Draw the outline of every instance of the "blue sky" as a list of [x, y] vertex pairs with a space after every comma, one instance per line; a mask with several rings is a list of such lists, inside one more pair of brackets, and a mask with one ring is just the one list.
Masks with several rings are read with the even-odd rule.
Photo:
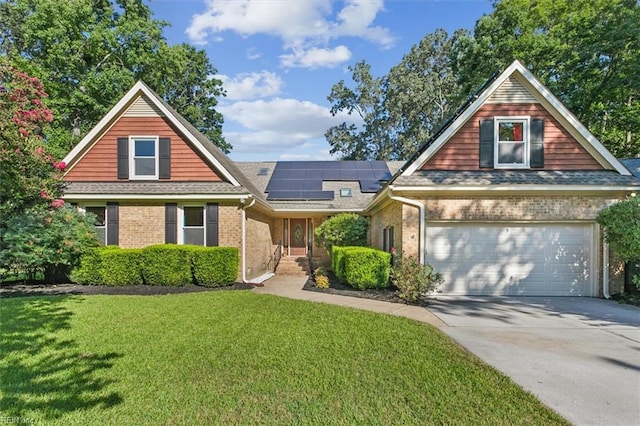
[[227, 91], [227, 97], [221, 98], [218, 109], [225, 117], [224, 136], [234, 147], [230, 157], [237, 161], [313, 160], [331, 159], [324, 133], [331, 126], [345, 121], [357, 123], [356, 117], [342, 116], [331, 117], [327, 98], [333, 84], [343, 79], [349, 83], [352, 79], [347, 67], [363, 59], [369, 63], [375, 76], [386, 74], [416, 44], [427, 34], [441, 27], [450, 33], [459, 28], [472, 29], [477, 19], [493, 9], [489, 0], [161, 0], [150, 0], [149, 4], [156, 19], [168, 21], [171, 26], [163, 32], [170, 44], [186, 42], [206, 51]]

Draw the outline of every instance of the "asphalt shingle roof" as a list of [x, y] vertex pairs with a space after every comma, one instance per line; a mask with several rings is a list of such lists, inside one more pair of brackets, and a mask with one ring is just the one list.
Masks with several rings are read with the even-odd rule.
[[411, 176], [398, 176], [393, 184], [397, 186], [445, 186], [449, 185], [464, 186], [530, 185], [574, 185], [595, 186], [599, 185], [606, 186], [640, 186], [640, 180], [632, 176], [625, 176], [613, 171], [540, 171], [528, 170], [524, 171], [506, 170], [476, 171], [456, 171], [426, 170], [414, 172]]
[[235, 186], [226, 182], [183, 182], [161, 181], [147, 181], [141, 182], [128, 181], [124, 182], [66, 182], [65, 195], [90, 194], [122, 194], [129, 195], [133, 194], [140, 195], [167, 195], [190, 194], [217, 195], [215, 194], [247, 194], [248, 192], [246, 188]]

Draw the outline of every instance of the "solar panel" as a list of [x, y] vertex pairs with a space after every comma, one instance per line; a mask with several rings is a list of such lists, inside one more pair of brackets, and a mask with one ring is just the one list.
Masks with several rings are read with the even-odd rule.
[[385, 161], [305, 161], [293, 162], [278, 162], [273, 170], [270, 180], [265, 191], [268, 192], [267, 200], [332, 200], [335, 195], [333, 191], [322, 191], [322, 181], [359, 181], [361, 191], [366, 193], [377, 192], [380, 188], [379, 180], [391, 177]]

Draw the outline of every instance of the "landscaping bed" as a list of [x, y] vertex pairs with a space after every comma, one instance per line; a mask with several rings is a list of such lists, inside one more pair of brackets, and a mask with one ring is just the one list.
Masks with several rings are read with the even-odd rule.
[[57, 285], [35, 283], [31, 284], [20, 284], [10, 283], [0, 285], [0, 297], [42, 296], [45, 295], [94, 295], [98, 294], [111, 295], [159, 295], [202, 292], [225, 290], [245, 290], [253, 288], [252, 284], [235, 283], [229, 286], [217, 287], [205, 287], [194, 285], [188, 285], [179, 287], [173, 286], [161, 286], [141, 285], [119, 286], [90, 285], [68, 284], [55, 284]]
[[333, 273], [328, 272], [327, 276], [329, 279], [329, 288], [321, 288], [317, 287], [313, 278], [309, 278], [304, 285], [303, 290], [346, 296], [363, 298], [394, 303], [399, 303], [420, 306], [428, 306], [428, 300], [421, 300], [414, 302], [409, 302], [399, 297], [396, 286], [391, 285], [384, 289], [372, 289], [358, 290], [346, 284], [341, 283]]

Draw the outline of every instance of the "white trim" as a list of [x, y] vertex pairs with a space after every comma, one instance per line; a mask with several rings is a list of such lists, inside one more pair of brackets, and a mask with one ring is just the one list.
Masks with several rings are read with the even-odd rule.
[[[545, 107], [551, 115], [562, 122], [563, 120], [579, 134], [585, 143], [578, 138], [575, 139], [593, 155], [593, 150], [602, 157], [600, 163], [604, 168], [611, 167], [624, 176], [631, 174], [585, 127], [541, 82], [516, 59], [489, 87], [484, 90], [472, 104], [423, 152], [402, 172], [401, 176], [409, 176], [417, 170], [443, 146], [488, 100], [501, 85], [513, 74], [518, 79], [518, 74], [548, 103]], [[535, 97], [537, 93], [532, 93]]]
[[365, 210], [364, 208], [352, 209], [343, 209], [339, 208], [327, 209], [295, 209], [291, 208], [283, 209], [275, 209], [274, 207], [273, 212], [276, 213], [306, 213], [304, 214], [312, 213], [328, 213], [335, 214], [343, 212], [356, 213], [361, 213]]
[[[530, 169], [530, 149], [531, 145], [530, 136], [530, 116], [494, 116], [494, 142], [494, 169]], [[522, 134], [523, 140], [523, 164], [513, 163], [507, 163], [503, 164], [499, 162], [499, 147], [501, 142], [499, 139], [499, 124], [509, 122], [523, 124]], [[509, 142], [503, 141], [501, 143], [507, 143]]]
[[[129, 146], [128, 150], [129, 154], [129, 180], [159, 180], [159, 136], [133, 135], [131, 135], [128, 142]], [[135, 153], [135, 146], [137, 141], [149, 141], [154, 140], [154, 167], [155, 175], [142, 175], [138, 176], [135, 172], [135, 162], [136, 158]]]
[[249, 197], [252, 194], [235, 194], [231, 195], [221, 194], [159, 194], [155, 195], [147, 194], [63, 194], [62, 198], [70, 200], [112, 200], [114, 201], [123, 200], [199, 200], [203, 201], [210, 200], [239, 200], [241, 201]]
[[[178, 224], [178, 229], [177, 244], [185, 244], [184, 239], [185, 221], [184, 212], [184, 208], [187, 207], [201, 208], [202, 210], [203, 226], [202, 224], [203, 238], [203, 246], [207, 247], [207, 229], [206, 204], [202, 203], [188, 203], [186, 204], [178, 204], [177, 208], [179, 217]], [[186, 229], [196, 229], [201, 227], [190, 227]]]
[[67, 170], [67, 172], [71, 170], [75, 164], [77, 158], [90, 144], [94, 143], [96, 138], [101, 134], [110, 122], [123, 114], [128, 106], [142, 94], [146, 95], [150, 100], [181, 133], [190, 141], [200, 154], [205, 158], [230, 182], [235, 186], [241, 186], [238, 180], [227, 170], [222, 165], [201, 143], [157, 98], [145, 84], [138, 80], [134, 85], [120, 100], [65, 157], [63, 161], [70, 166]]
[[78, 210], [83, 213], [84, 216], [87, 213], [86, 208], [100, 208], [104, 209], [104, 222], [103, 226], [97, 226], [94, 224], [95, 228], [104, 230], [104, 241], [100, 241], [106, 246], [107, 233], [108, 221], [108, 212], [106, 202], [93, 202], [89, 203], [78, 204]]

